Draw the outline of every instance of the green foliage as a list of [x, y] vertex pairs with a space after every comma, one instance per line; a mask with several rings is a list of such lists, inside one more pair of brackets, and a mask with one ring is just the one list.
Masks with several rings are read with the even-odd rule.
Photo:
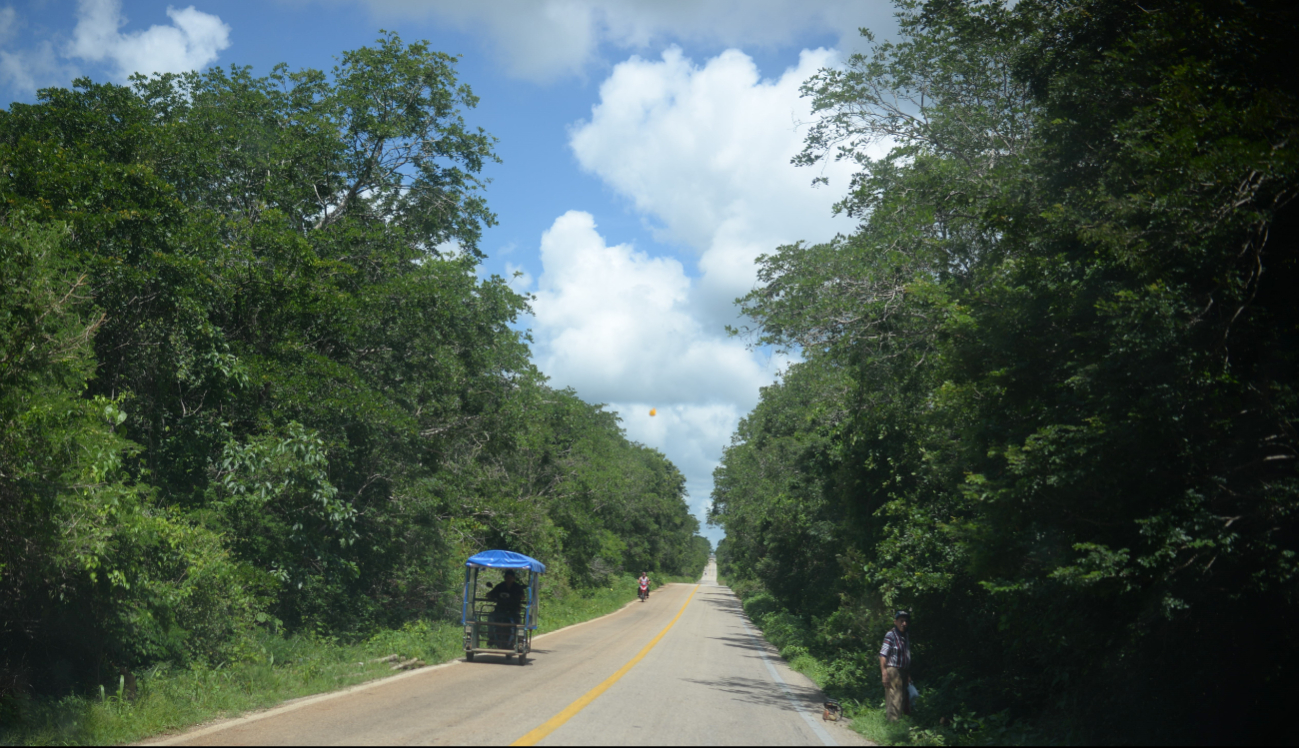
[[[1279, 3], [1130, 5], [1100, 0], [1079, 4], [901, 2], [901, 36], [810, 80], [804, 89], [819, 114], [799, 163], [848, 158], [861, 169], [839, 208], [862, 220], [857, 232], [822, 246], [790, 245], [761, 260], [763, 286], [741, 301], [760, 341], [803, 352], [742, 424], [717, 473], [713, 520], [727, 529], [718, 564], [729, 580], [756, 583], [815, 635], [804, 647], [822, 662], [848, 661], [877, 647], [893, 607], [913, 608], [917, 679], [934, 690], [919, 730], [962, 715], [1002, 715], [1003, 727], [1028, 717], [1084, 740], [1240, 740], [1278, 727], [1270, 695], [1294, 689], [1296, 593], [1296, 321], [1288, 290], [1295, 282], [1298, 90], [1281, 72], [1295, 11]], [[1255, 689], [1234, 690], [1188, 653], [1202, 650], [1226, 662], [1260, 662]], [[894, 147], [882, 159], [867, 158], [864, 146], [887, 137]], [[1250, 725], [1214, 718], [1229, 711]]]
[[292, 615], [294, 611], [313, 608], [322, 610], [343, 601], [331, 598], [331, 583], [337, 578], [352, 580], [359, 570], [347, 548], [357, 541], [355, 506], [341, 500], [327, 476], [328, 461], [321, 438], [293, 421], [282, 438], [269, 435], [253, 437], [247, 445], [228, 443], [214, 467], [215, 477], [207, 507], [220, 518], [209, 523], [220, 526], [237, 556], [273, 577], [281, 589], [279, 614]]
[[120, 400], [80, 396], [95, 365], [90, 343], [103, 318], [89, 301], [85, 275], [77, 275], [66, 245], [68, 233], [58, 225], [46, 228], [21, 224], [0, 235], [0, 265], [7, 283], [0, 313], [4, 349], [0, 356], [0, 530], [3, 534], [0, 600], [7, 668], [45, 652], [55, 653], [53, 667], [32, 679], [38, 687], [64, 691], [108, 660], [123, 663], [162, 658], [221, 657], [252, 624], [260, 604], [243, 571], [230, 558], [217, 536], [151, 501], [151, 487], [137, 482], [125, 466], [140, 449], [118, 433], [126, 418]]
[[415, 621], [458, 618], [463, 559], [489, 546], [520, 551], [545, 559], [560, 597], [645, 569], [661, 575], [699, 574], [709, 551], [684, 500], [684, 478], [661, 454], [627, 440], [614, 414], [550, 387], [531, 362], [527, 336], [515, 327], [528, 302], [498, 277], [477, 277], [481, 230], [495, 221], [482, 196], [495, 139], [465, 121], [477, 98], [456, 76], [455, 58], [386, 33], [373, 46], [345, 52], [331, 73], [278, 66], [261, 78], [247, 68], [133, 78], [129, 87], [80, 80], [0, 112], [0, 697], [90, 692], [152, 667], [229, 672], [257, 659], [262, 642], [279, 635], [357, 642]]
[[[128, 743], [148, 736], [275, 705], [288, 699], [332, 691], [391, 675], [390, 654], [435, 665], [462, 657], [462, 629], [458, 622], [411, 620], [399, 628], [381, 630], [354, 644], [308, 634], [283, 635], [262, 630], [245, 639], [246, 653], [238, 660], [213, 667], [198, 663], [182, 669], [164, 661], [142, 670], [128, 685], [125, 674], [113, 680], [108, 688], [60, 699], [35, 699], [25, 695], [7, 700], [0, 739], [5, 745], [96, 745]], [[637, 598], [632, 578], [626, 576], [610, 587], [547, 597], [542, 608], [542, 633], [611, 613]]]

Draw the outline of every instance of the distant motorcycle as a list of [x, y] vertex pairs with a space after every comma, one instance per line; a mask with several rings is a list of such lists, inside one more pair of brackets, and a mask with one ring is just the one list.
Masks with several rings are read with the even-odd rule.
[[638, 588], [638, 592], [639, 598], [641, 602], [645, 602], [649, 595], [649, 588], [647, 583], [640, 583]]

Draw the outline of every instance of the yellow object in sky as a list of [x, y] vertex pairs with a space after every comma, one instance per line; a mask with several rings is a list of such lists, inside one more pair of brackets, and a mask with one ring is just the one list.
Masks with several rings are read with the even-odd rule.
[[656, 416], [656, 409], [652, 408], [649, 413], [650, 417]]

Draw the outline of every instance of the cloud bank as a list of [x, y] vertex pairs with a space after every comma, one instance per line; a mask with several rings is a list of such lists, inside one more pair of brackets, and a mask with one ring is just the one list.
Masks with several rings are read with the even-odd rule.
[[790, 44], [813, 33], [832, 37], [840, 49], [853, 50], [859, 45], [858, 27], [866, 26], [877, 29], [893, 28], [893, 8], [887, 3], [848, 3], [841, 0], [656, 0], [652, 2], [627, 2], [623, 0], [497, 0], [470, 4], [456, 0], [361, 0], [381, 15], [430, 16], [464, 30], [485, 33], [511, 75], [534, 81], [547, 81], [569, 75], [582, 75], [599, 57], [602, 44], [625, 50], [644, 50], [676, 40], [735, 47], [776, 47]]

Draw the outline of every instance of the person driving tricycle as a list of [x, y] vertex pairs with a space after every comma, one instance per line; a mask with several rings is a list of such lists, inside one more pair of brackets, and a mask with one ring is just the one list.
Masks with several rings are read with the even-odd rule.
[[[496, 586], [485, 595], [486, 599], [495, 603], [495, 608], [490, 619], [493, 623], [518, 625], [521, 620], [521, 608], [525, 600], [527, 592], [527, 587], [519, 583], [514, 570], [505, 570], [503, 582]], [[504, 640], [512, 640], [513, 632], [506, 634], [493, 626], [494, 634], [493, 639]]]

